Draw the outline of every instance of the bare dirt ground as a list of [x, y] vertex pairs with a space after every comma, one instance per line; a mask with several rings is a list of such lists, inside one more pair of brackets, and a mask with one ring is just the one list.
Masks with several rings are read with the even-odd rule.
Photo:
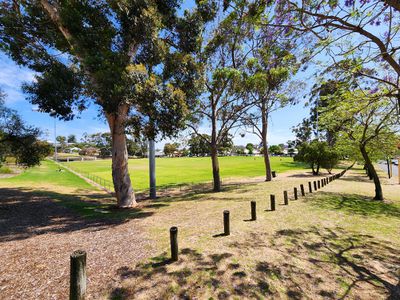
[[[222, 193], [177, 193], [172, 197], [163, 197], [151, 202], [143, 201], [134, 217], [126, 220], [105, 218], [83, 218], [55, 202], [62, 192], [47, 193], [18, 188], [0, 188], [0, 299], [68, 299], [69, 254], [76, 249], [85, 249], [88, 254], [88, 299], [375, 299], [400, 299], [400, 186], [384, 179], [383, 186], [386, 199], [383, 203], [370, 201], [374, 186], [360, 170], [354, 170], [320, 190], [294, 201], [292, 188], [316, 179], [309, 174], [291, 173], [279, 174], [275, 181], [266, 183], [261, 179], [252, 179], [238, 187], [236, 182], [226, 185]], [[180, 260], [175, 263], [169, 263], [169, 226], [179, 226]], [[223, 209], [231, 210], [231, 236], [221, 236]], [[249, 200], [257, 200], [257, 221], [249, 221]], [[276, 194], [277, 211], [269, 211], [269, 194]], [[289, 206], [282, 205], [282, 190], [287, 190], [291, 199]], [[93, 192], [86, 201], [104, 197]]]
[[0, 266], [1, 271], [0, 282], [0, 299], [68, 299], [69, 257], [73, 250], [82, 249], [87, 251], [88, 259], [89, 299], [97, 299], [101, 297], [105, 286], [114, 280], [114, 274], [119, 265], [133, 264], [149, 256], [152, 252], [151, 241], [144, 235], [138, 220], [132, 220], [128, 222], [102, 221], [84, 219], [73, 213], [68, 209], [53, 202], [49, 195], [38, 195], [28, 190], [14, 189], [1, 189], [0, 216]]

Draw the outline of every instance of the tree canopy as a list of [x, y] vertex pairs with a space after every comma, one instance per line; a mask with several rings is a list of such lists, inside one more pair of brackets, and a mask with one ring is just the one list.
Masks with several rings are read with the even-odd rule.
[[201, 72], [201, 64], [197, 63], [194, 57], [201, 43], [200, 35], [206, 22], [215, 17], [215, 3], [211, 1], [196, 1], [196, 6], [191, 12], [187, 11], [181, 16], [178, 12], [180, 1], [176, 0], [168, 1], [154, 0], [144, 1], [41, 1], [4, 1], [0, 8], [0, 49], [6, 53], [17, 63], [36, 71], [36, 81], [25, 84], [24, 89], [31, 103], [38, 105], [39, 109], [63, 120], [72, 120], [76, 115], [94, 102], [109, 124], [112, 140], [112, 163], [114, 187], [120, 207], [130, 207], [136, 204], [127, 165], [126, 126], [136, 135], [143, 134], [153, 139], [157, 136], [171, 136], [184, 126], [189, 107], [193, 104], [199, 92], [199, 83], [202, 79]]
[[41, 133], [39, 129], [35, 127], [26, 125], [16, 111], [8, 108], [5, 105], [5, 95], [0, 90], [0, 167], [7, 157], [13, 157], [16, 159], [16, 163], [23, 166], [30, 167], [40, 164], [40, 161], [50, 154], [52, 150], [51, 146], [47, 142], [43, 142], [38, 139]]

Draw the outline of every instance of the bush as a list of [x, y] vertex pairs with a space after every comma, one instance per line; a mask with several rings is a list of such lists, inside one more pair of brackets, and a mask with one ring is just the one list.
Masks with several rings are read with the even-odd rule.
[[0, 169], [0, 174], [9, 174], [13, 173], [11, 169], [9, 167], [5, 166], [1, 166]]
[[331, 147], [329, 147], [327, 143], [315, 140], [310, 143], [305, 142], [299, 146], [299, 150], [298, 154], [293, 158], [297, 161], [308, 163], [312, 169], [314, 176], [319, 174], [320, 167], [326, 168], [329, 173], [331, 173], [331, 170], [338, 164], [339, 160], [339, 155], [336, 150]]

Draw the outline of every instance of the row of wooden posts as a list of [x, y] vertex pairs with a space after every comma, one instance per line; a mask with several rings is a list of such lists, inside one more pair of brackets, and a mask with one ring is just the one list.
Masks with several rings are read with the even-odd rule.
[[[178, 256], [177, 241], [177, 234], [178, 230], [177, 227], [171, 227], [170, 231], [171, 245], [171, 260], [175, 261], [178, 260]], [[339, 173], [313, 182], [314, 190], [315, 191], [325, 186], [334, 180], [339, 178], [345, 174], [346, 170]], [[230, 210], [224, 210], [223, 213], [224, 235], [230, 235]], [[256, 201], [250, 201], [251, 216], [251, 220], [254, 221], [257, 219], [256, 210]], [[276, 204], [275, 195], [271, 193], [270, 198], [270, 211], [276, 211]], [[289, 205], [289, 200], [288, 193], [285, 189], [283, 192], [284, 205]], [[299, 194], [296, 186], [293, 190], [294, 200], [298, 200]], [[300, 190], [301, 196], [305, 196], [305, 192], [304, 185], [300, 184]], [[308, 182], [309, 193], [313, 193], [312, 182]]]
[[[70, 300], [84, 300], [86, 293], [86, 261], [87, 255], [85, 251], [81, 250], [77, 250], [72, 253], [70, 257]], [[346, 170], [339, 173], [312, 182], [308, 182], [308, 192], [312, 193], [317, 190], [344, 175]], [[178, 260], [178, 227], [175, 226], [170, 228], [170, 243], [171, 257], [170, 261], [174, 262]], [[223, 235], [227, 236], [230, 235], [230, 210], [223, 210], [223, 223], [224, 231]], [[256, 201], [250, 201], [251, 215], [251, 220], [254, 221], [257, 219], [256, 210]], [[271, 194], [270, 197], [270, 211], [276, 211], [276, 204], [275, 195]], [[284, 205], [289, 205], [288, 191], [283, 191], [284, 201]], [[297, 186], [293, 188], [294, 195], [294, 200], [297, 200], [299, 196]], [[305, 189], [303, 183], [300, 186], [300, 192], [301, 196], [305, 196]]]

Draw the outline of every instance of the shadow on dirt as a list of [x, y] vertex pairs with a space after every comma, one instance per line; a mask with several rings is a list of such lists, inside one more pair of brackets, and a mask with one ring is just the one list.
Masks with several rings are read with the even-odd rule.
[[[343, 299], [347, 297], [364, 299], [371, 297], [394, 300], [400, 297], [399, 259], [400, 250], [386, 241], [381, 241], [369, 235], [349, 233], [341, 228], [312, 227], [307, 229], [283, 230], [270, 234], [251, 233], [243, 241], [234, 241], [229, 244], [229, 251], [204, 255], [192, 249], [182, 249], [178, 263], [169, 263], [166, 252], [144, 264], [139, 264], [135, 268], [125, 267], [118, 269], [119, 283], [109, 295], [109, 299], [133, 299], [145, 296], [149, 298], [164, 299], [175, 298], [179, 299], [206, 298], [222, 299], [243, 298], [249, 299], [260, 298], [279, 298], [302, 299], [306, 298]], [[254, 264], [249, 265], [242, 259], [247, 256], [253, 256]], [[255, 253], [266, 253], [268, 250], [268, 254], [254, 257]]]
[[[0, 191], [0, 242], [4, 241], [24, 239], [36, 235], [51, 233], [62, 233], [85, 229], [100, 230], [105, 227], [122, 224], [130, 219], [144, 218], [152, 215], [154, 211], [148, 211], [145, 204], [141, 208], [123, 209], [117, 209], [114, 201], [110, 200], [109, 196], [103, 193], [83, 193], [74, 195], [57, 193], [55, 192], [23, 189], [3, 188]], [[152, 204], [152, 209], [163, 206], [162, 204]]]

